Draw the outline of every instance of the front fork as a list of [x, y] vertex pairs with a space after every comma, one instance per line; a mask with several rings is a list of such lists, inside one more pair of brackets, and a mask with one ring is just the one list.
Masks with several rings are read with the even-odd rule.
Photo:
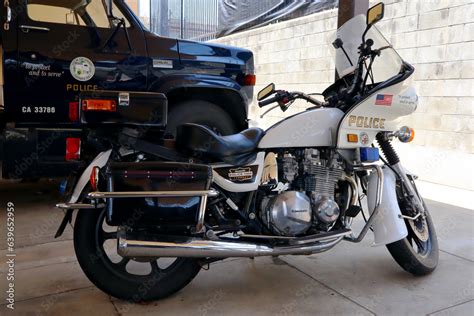
[[384, 133], [379, 133], [376, 137], [380, 147], [386, 158], [388, 163], [391, 168], [397, 175], [404, 189], [405, 194], [404, 198], [408, 200], [413, 206], [417, 213], [424, 216], [425, 210], [421, 199], [416, 189], [412, 180], [410, 180], [404, 167], [401, 165], [400, 160], [393, 147], [390, 141]]

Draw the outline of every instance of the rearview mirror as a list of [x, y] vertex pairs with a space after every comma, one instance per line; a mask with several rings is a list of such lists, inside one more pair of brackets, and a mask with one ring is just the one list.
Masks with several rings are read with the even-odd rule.
[[266, 98], [270, 95], [275, 92], [275, 84], [273, 83], [271, 83], [263, 89], [258, 93], [257, 100], [260, 101]]
[[371, 26], [383, 19], [384, 15], [384, 3], [380, 3], [370, 8], [367, 12], [367, 25], [370, 26]]

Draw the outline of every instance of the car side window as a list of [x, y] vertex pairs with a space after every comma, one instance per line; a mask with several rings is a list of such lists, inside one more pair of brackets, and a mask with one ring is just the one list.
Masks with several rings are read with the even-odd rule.
[[[27, 5], [27, 10], [28, 16], [31, 20], [41, 22], [85, 26], [89, 26], [101, 28], [109, 28], [113, 27], [108, 19], [106, 10], [105, 1], [101, 0], [28, 0]], [[119, 18], [124, 18], [123, 14], [114, 4], [113, 9], [114, 15]], [[130, 24], [129, 21], [125, 19], [127, 28]]]

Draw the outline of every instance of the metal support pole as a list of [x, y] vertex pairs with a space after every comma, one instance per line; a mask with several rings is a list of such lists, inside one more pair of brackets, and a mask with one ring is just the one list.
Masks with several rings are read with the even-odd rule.
[[353, 17], [361, 14], [365, 15], [369, 7], [369, 0], [339, 0], [338, 21], [338, 28]]
[[184, 20], [184, 0], [181, 0], [181, 17], [180, 34], [180, 38], [183, 39], [184, 37], [184, 23], [185, 25]]
[[[369, 0], [339, 0], [338, 13], [338, 23], [337, 28], [341, 27], [344, 23], [351, 19], [351, 18], [360, 14], [366, 14], [369, 7]], [[336, 72], [335, 77], [337, 81], [339, 78]]]

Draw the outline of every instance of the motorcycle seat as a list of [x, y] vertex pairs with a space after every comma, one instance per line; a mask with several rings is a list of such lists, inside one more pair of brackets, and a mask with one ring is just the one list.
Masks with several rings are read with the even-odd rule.
[[177, 130], [176, 143], [177, 148], [184, 153], [203, 158], [210, 158], [216, 161], [221, 161], [233, 165], [243, 165], [249, 163], [255, 159], [256, 150], [260, 141], [263, 137], [265, 133], [261, 128], [251, 128], [243, 131], [237, 134], [226, 136], [221, 136], [217, 134], [212, 130], [205, 126], [192, 123], [187, 123], [182, 125], [178, 126]]

